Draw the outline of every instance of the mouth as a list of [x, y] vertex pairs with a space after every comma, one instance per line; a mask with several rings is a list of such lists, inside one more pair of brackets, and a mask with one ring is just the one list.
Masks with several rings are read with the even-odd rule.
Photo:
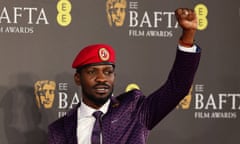
[[51, 101], [49, 100], [45, 101], [43, 101], [42, 104], [46, 104], [47, 105], [51, 103]]
[[121, 22], [121, 19], [120, 18], [116, 18], [115, 21], [116, 22]]
[[104, 94], [109, 92], [110, 87], [107, 85], [96, 85], [94, 88], [96, 92], [96, 93], [100, 94]]

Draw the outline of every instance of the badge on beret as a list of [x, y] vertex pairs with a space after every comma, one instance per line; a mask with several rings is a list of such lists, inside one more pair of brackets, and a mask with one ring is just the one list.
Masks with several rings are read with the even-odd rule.
[[99, 51], [99, 56], [102, 61], [108, 61], [110, 57], [110, 55], [109, 51], [105, 48], [100, 48]]

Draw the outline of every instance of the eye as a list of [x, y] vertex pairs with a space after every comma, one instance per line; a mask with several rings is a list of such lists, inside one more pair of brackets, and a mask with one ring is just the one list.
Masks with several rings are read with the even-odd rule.
[[45, 94], [45, 92], [43, 91], [39, 91], [37, 92], [38, 96], [44, 96]]
[[54, 90], [49, 90], [50, 95], [51, 94], [54, 94]]
[[105, 75], [110, 75], [114, 73], [114, 70], [108, 70], [104, 71]]
[[86, 72], [90, 75], [93, 75], [97, 72], [94, 70], [89, 70]]

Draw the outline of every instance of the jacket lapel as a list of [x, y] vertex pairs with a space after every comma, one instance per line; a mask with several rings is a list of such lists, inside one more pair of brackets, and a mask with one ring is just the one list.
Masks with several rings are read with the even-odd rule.
[[80, 106], [80, 102], [75, 108], [68, 113], [64, 121], [64, 128], [66, 133], [66, 137], [68, 141], [68, 144], [77, 144], [77, 117], [78, 107]]
[[[77, 118], [78, 108], [79, 108], [81, 104], [79, 103], [76, 107], [67, 114], [65, 119], [64, 120], [64, 128], [66, 133], [66, 139], [68, 140], [68, 144], [77, 144]], [[119, 102], [115, 97], [112, 97], [111, 100], [111, 102], [109, 106], [108, 112], [109, 116], [107, 116], [108, 118], [106, 119], [104, 124], [108, 124], [107, 125], [111, 124], [112, 118], [112, 112], [118, 109], [120, 103]], [[110, 126], [108, 127], [104, 127], [104, 130], [102, 131], [106, 131], [110, 132], [111, 131]], [[109, 135], [108, 135], [103, 136], [107, 139], [111, 140], [111, 136]]]
[[108, 111], [106, 115], [104, 115], [103, 120], [104, 118], [102, 125], [103, 123], [103, 143], [106, 144], [111, 144], [113, 140], [112, 137], [111, 133], [112, 134], [111, 124], [114, 119], [113, 113], [114, 114], [116, 110], [117, 112], [120, 103], [119, 102], [115, 97], [111, 97], [111, 101], [109, 106]]

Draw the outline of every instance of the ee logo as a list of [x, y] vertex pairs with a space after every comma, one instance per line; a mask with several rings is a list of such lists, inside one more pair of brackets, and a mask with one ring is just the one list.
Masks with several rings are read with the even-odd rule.
[[57, 4], [57, 9], [58, 13], [57, 17], [57, 21], [59, 25], [65, 27], [63, 26], [68, 26], [71, 22], [72, 18], [70, 13], [72, 8], [72, 6], [69, 0], [60, 0]]
[[198, 24], [198, 28], [196, 29], [201, 30], [203, 30], [207, 28], [208, 24], [208, 18], [207, 20], [208, 11], [207, 7], [203, 4], [197, 4], [194, 9], [195, 12], [197, 16]]
[[137, 84], [133, 83], [129, 83], [131, 84], [128, 84], [125, 90], [125, 92], [128, 92], [132, 90], [136, 89], [140, 90], [140, 88]]

